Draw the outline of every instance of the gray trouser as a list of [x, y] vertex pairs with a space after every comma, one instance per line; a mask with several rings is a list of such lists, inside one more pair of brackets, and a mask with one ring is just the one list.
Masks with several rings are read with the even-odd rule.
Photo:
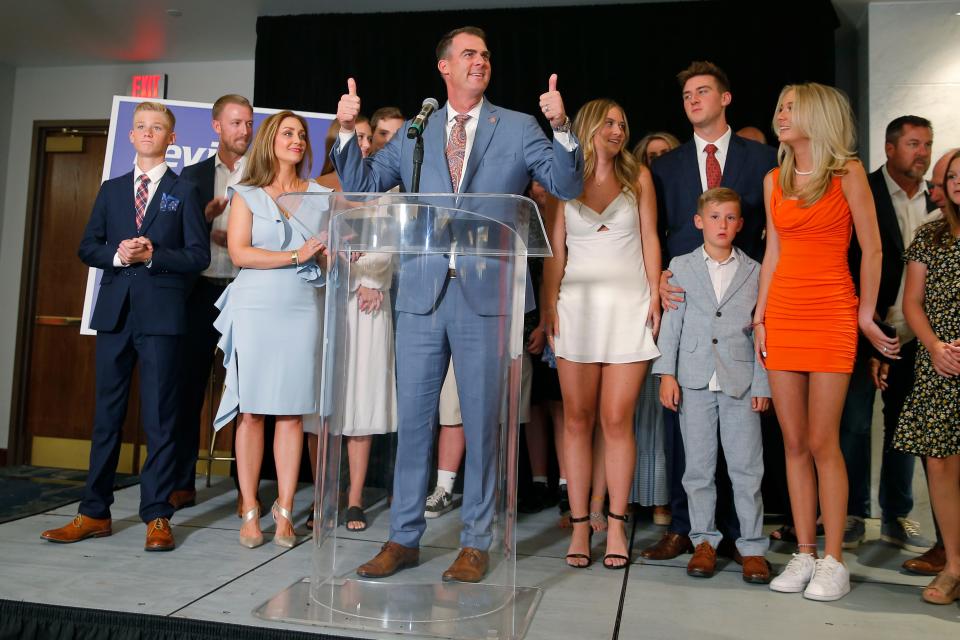
[[715, 391], [683, 388], [679, 417], [686, 459], [683, 484], [688, 497], [691, 528], [689, 536], [695, 546], [705, 541], [715, 548], [723, 538], [715, 523], [716, 497], [715, 475], [718, 453], [718, 420], [719, 424], [719, 440], [722, 445], [733, 490], [734, 504], [740, 525], [741, 537], [736, 540], [736, 547], [743, 556], [764, 555], [768, 548], [768, 540], [763, 534], [763, 509], [761, 491], [763, 472], [761, 425], [759, 414], [751, 410], [749, 390], [740, 400]]

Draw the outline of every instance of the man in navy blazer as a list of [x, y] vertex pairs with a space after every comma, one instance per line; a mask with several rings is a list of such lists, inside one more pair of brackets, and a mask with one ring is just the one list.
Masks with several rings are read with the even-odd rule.
[[[467, 454], [462, 518], [461, 553], [443, 576], [443, 580], [477, 582], [485, 575], [489, 561], [496, 467], [496, 436], [500, 410], [499, 377], [502, 360], [497, 348], [506, 318], [499, 270], [505, 268], [498, 258], [463, 255], [408, 256], [401, 263], [397, 296], [396, 356], [398, 375], [398, 438], [390, 539], [376, 557], [356, 570], [361, 577], [380, 578], [419, 562], [419, 541], [425, 529], [424, 511], [440, 388], [452, 353], [462, 411]], [[582, 155], [556, 86], [556, 74], [550, 78], [548, 91], [539, 97], [541, 109], [556, 133], [551, 144], [533, 117], [494, 106], [483, 97], [492, 71], [484, 31], [470, 26], [449, 32], [437, 46], [438, 69], [447, 87], [448, 102], [428, 122], [423, 132], [425, 155], [419, 191], [426, 193], [480, 193], [523, 194], [533, 178], [562, 200], [574, 198], [582, 191]], [[350, 143], [360, 103], [352, 77], [336, 111], [342, 133], [330, 155], [345, 191], [382, 192], [400, 184], [403, 191], [411, 191], [414, 141], [398, 134], [376, 154], [363, 161], [358, 146]], [[454, 220], [450, 226], [455, 237], [465, 237], [470, 223]]]
[[199, 447], [200, 416], [206, 397], [211, 368], [219, 334], [212, 325], [219, 312], [214, 304], [239, 271], [233, 264], [226, 249], [226, 229], [230, 211], [225, 190], [241, 181], [246, 163], [245, 155], [252, 138], [253, 120], [252, 106], [244, 96], [228, 94], [217, 99], [212, 108], [212, 126], [220, 140], [217, 152], [206, 160], [183, 168], [181, 178], [196, 184], [209, 234], [210, 264], [193, 283], [187, 298], [187, 331], [183, 340], [182, 384], [179, 417], [176, 432], [176, 469], [170, 503], [177, 509], [192, 505], [196, 500], [195, 471]]
[[149, 452], [140, 473], [141, 486], [140, 517], [147, 525], [145, 551], [170, 551], [176, 546], [168, 521], [174, 510], [168, 501], [173, 482], [174, 460], [174, 432], [176, 424], [181, 335], [186, 331], [185, 292], [195, 274], [207, 266], [210, 258], [207, 233], [194, 184], [179, 179], [164, 163], [166, 148], [175, 140], [173, 115], [163, 104], [144, 102], [135, 108], [130, 140], [138, 155], [133, 171], [102, 184], [78, 251], [84, 263], [103, 271], [90, 326], [99, 332], [96, 343], [96, 405], [88, 476], [78, 514], [68, 526], [43, 532], [42, 537], [53, 542], [66, 543], [112, 535], [110, 508], [133, 369], [139, 360], [141, 414]]
[[[765, 209], [763, 199], [763, 178], [777, 163], [774, 148], [735, 135], [726, 120], [725, 110], [732, 100], [729, 81], [722, 69], [707, 61], [696, 61], [678, 75], [685, 112], [693, 128], [693, 138], [676, 149], [658, 158], [651, 168], [657, 197], [658, 225], [664, 250], [663, 264], [667, 266], [672, 258], [690, 253], [703, 243], [702, 232], [693, 224], [699, 196], [709, 188], [720, 186], [732, 189], [740, 196], [743, 227], [733, 243], [756, 261], [761, 263], [764, 251]], [[686, 495], [682, 485], [685, 457], [676, 413], [665, 409], [665, 449], [671, 495], [672, 523], [660, 541], [640, 554], [645, 558], [668, 560], [692, 549], [688, 535], [690, 527]], [[727, 540], [739, 538], [739, 525], [730, 500], [730, 484], [721, 464], [717, 479], [718, 497], [718, 525]], [[673, 308], [672, 299], [678, 300], [680, 290], [667, 284], [670, 272], [665, 270], [660, 280], [661, 300], [666, 310]]]

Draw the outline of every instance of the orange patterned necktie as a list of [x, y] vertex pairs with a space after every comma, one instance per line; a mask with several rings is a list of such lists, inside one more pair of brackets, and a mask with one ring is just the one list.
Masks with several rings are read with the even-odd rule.
[[720, 166], [715, 154], [718, 149], [714, 144], [710, 143], [705, 146], [704, 150], [707, 155], [705, 167], [706, 171], [707, 189], [712, 189], [720, 186], [722, 178], [722, 174]]
[[466, 143], [467, 139], [465, 127], [465, 122], [471, 117], [468, 115], [455, 115], [455, 123], [451, 130], [446, 149], [446, 153], [453, 191], [458, 193], [464, 162]]

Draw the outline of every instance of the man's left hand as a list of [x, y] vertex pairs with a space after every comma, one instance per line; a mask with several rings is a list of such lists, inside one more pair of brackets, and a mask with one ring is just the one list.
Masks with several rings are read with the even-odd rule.
[[557, 88], [557, 74], [552, 74], [548, 81], [548, 91], [540, 96], [539, 103], [542, 111], [544, 115], [548, 120], [553, 128], [561, 126], [567, 119], [561, 95]]
[[151, 241], [146, 236], [139, 236], [125, 241], [124, 240], [127, 254], [125, 261], [129, 264], [141, 263], [147, 263], [152, 259], [153, 249]]

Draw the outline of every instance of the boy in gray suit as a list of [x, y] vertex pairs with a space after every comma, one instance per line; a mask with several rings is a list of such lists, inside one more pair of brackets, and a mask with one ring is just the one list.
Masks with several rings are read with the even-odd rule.
[[693, 577], [711, 577], [716, 570], [716, 548], [722, 539], [715, 522], [716, 489], [714, 480], [718, 453], [718, 433], [728, 465], [741, 534], [735, 545], [743, 558], [743, 580], [763, 584], [770, 581], [770, 567], [764, 557], [769, 542], [762, 532], [763, 512], [761, 490], [763, 467], [760, 414], [770, 406], [770, 392], [766, 372], [754, 354], [751, 321], [757, 299], [760, 265], [731, 244], [743, 225], [738, 194], [729, 188], [714, 188], [703, 193], [698, 200], [694, 224], [703, 231], [704, 244], [692, 252], [670, 260], [671, 282], [686, 291], [684, 301], [664, 315], [658, 345], [662, 355], [653, 365], [653, 373], [660, 376], [660, 401], [667, 408], [678, 412], [687, 463], [682, 482], [688, 496], [694, 554], [686, 570]]

